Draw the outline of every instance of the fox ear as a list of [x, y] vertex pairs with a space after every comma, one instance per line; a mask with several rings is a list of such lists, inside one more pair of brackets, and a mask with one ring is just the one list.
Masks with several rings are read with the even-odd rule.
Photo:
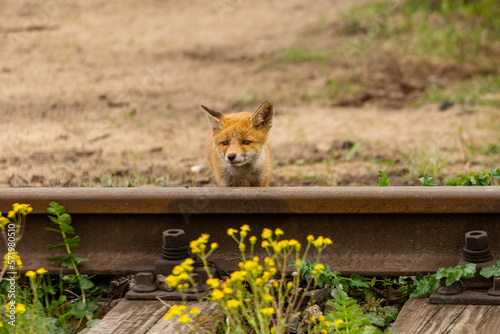
[[253, 114], [249, 120], [249, 124], [254, 128], [258, 129], [262, 127], [266, 129], [266, 130], [270, 130], [272, 126], [272, 120], [274, 113], [273, 103], [269, 101], [266, 101], [259, 107], [257, 111]]
[[211, 124], [212, 128], [213, 131], [216, 132], [220, 131], [222, 128], [222, 119], [223, 115], [219, 112], [206, 107], [202, 105], [200, 105], [200, 106], [207, 116]]

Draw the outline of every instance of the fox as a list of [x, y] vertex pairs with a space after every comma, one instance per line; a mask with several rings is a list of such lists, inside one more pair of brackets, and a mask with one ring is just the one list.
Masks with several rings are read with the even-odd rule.
[[205, 151], [209, 165], [218, 187], [268, 187], [271, 175], [271, 153], [268, 142], [268, 135], [271, 128], [274, 114], [274, 109], [272, 101], [266, 101], [253, 113], [243, 112], [224, 114], [201, 105], [202, 109], [208, 118], [212, 130], [206, 140]]

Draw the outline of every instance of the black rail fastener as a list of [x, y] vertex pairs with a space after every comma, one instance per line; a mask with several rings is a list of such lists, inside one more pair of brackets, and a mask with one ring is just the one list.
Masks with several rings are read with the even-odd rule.
[[[178, 300], [182, 299], [182, 294], [174, 288], [169, 288], [165, 281], [166, 277], [171, 274], [175, 267], [179, 265], [185, 260], [189, 258], [195, 260], [195, 256], [190, 253], [185, 231], [181, 229], [169, 229], [162, 232], [163, 239], [163, 243], [160, 257], [156, 259], [153, 267], [138, 267], [135, 274], [135, 285], [126, 293], [126, 298], [131, 299], [155, 299], [160, 296], [163, 299]], [[194, 269], [191, 276], [197, 286], [192, 286], [191, 282], [187, 281], [181, 283], [188, 283], [189, 287], [183, 290], [184, 297], [188, 300], [197, 300], [207, 294], [208, 288], [206, 282], [208, 275], [201, 263], [193, 263]], [[216, 277], [216, 268], [210, 268], [212, 277]]]
[[440, 287], [429, 297], [429, 302], [435, 304], [462, 304], [485, 305], [500, 305], [500, 278], [486, 278], [480, 275], [481, 269], [496, 263], [496, 258], [492, 255], [490, 250], [488, 233], [480, 230], [469, 231], [465, 235], [465, 244], [458, 264], [461, 265], [472, 263], [476, 264], [476, 273], [473, 278], [462, 279], [463, 285], [456, 282], [450, 286], [446, 286], [446, 278], [440, 279]]

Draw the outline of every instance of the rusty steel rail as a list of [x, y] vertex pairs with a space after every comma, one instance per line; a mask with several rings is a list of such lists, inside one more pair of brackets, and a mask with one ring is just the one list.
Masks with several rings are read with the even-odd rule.
[[46, 250], [45, 244], [61, 242], [60, 236], [43, 228], [53, 225], [46, 216], [46, 209], [53, 200], [65, 206], [73, 218], [73, 224], [82, 241], [76, 252], [79, 256], [89, 258], [89, 262], [82, 263], [82, 270], [87, 273], [106, 274], [120, 274], [133, 272], [136, 267], [152, 265], [160, 255], [163, 230], [175, 228], [184, 229], [190, 240], [204, 233], [211, 233], [211, 240], [219, 243], [220, 247], [211, 258], [220, 268], [234, 270], [240, 259], [235, 242], [225, 234], [228, 227], [237, 228], [243, 224], [251, 225], [252, 234], [259, 236], [263, 228], [283, 228], [286, 238], [294, 238], [304, 243], [308, 234], [328, 236], [335, 242], [322, 253], [322, 261], [343, 273], [357, 273], [365, 275], [402, 275], [420, 272], [432, 272], [441, 267], [457, 265], [464, 242], [464, 234], [471, 230], [483, 230], [489, 233], [491, 249], [495, 256], [500, 254], [500, 187], [371, 187], [285, 188], [6, 188], [0, 189], [0, 211], [7, 212], [15, 202], [31, 204], [35, 211], [29, 215], [25, 233], [17, 248], [27, 270], [44, 266], [50, 270], [57, 270], [56, 266], [44, 258], [60, 254], [57, 250]]

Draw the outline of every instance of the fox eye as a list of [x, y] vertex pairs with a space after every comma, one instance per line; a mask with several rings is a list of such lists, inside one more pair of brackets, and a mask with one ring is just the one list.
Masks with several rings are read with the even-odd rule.
[[225, 146], [229, 144], [228, 143], [227, 141], [222, 141], [221, 144]]
[[242, 144], [247, 145], [248, 145], [252, 142], [250, 141], [246, 140], [242, 142]]

